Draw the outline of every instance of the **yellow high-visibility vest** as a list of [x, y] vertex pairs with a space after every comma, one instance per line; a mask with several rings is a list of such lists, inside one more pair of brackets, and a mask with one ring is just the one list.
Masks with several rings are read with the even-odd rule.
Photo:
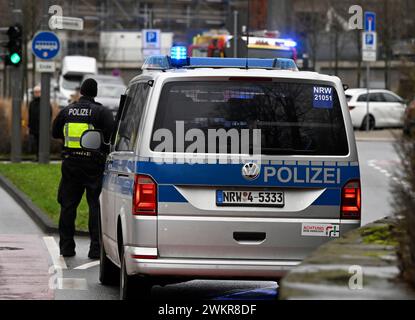
[[85, 131], [94, 129], [93, 125], [86, 123], [66, 123], [64, 127], [64, 134], [65, 140], [64, 144], [65, 148], [77, 149], [81, 149], [81, 146], [80, 141], [82, 136]]

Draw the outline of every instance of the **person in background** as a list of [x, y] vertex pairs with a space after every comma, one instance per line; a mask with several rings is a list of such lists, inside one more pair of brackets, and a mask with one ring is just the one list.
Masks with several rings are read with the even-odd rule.
[[[39, 144], [40, 120], [40, 111], [41, 89], [40, 85], [33, 88], [33, 99], [29, 105], [29, 119], [28, 123], [30, 139], [32, 145], [31, 150], [36, 156], [36, 161], [38, 160]], [[52, 117], [52, 109], [50, 106], [50, 114]]]
[[79, 100], [81, 96], [80, 91], [80, 89], [82, 88], [78, 87], [74, 90], [76, 91], [72, 94], [71, 93], [70, 100], [70, 104], [77, 103]]

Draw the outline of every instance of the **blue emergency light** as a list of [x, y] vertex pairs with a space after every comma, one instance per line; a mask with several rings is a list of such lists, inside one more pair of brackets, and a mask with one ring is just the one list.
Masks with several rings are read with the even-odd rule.
[[173, 67], [182, 67], [187, 65], [187, 48], [184, 46], [175, 46], [171, 48], [171, 56], [170, 54], [171, 63]]
[[223, 68], [258, 69], [281, 70], [287, 70], [298, 71], [298, 68], [294, 60], [283, 58], [268, 59], [248, 58], [216, 58], [194, 57], [187, 57], [187, 48], [183, 46], [172, 47], [170, 56], [150, 56], [145, 62], [142, 68], [144, 70], [164, 70], [184, 68], [188, 69], [205, 68]]

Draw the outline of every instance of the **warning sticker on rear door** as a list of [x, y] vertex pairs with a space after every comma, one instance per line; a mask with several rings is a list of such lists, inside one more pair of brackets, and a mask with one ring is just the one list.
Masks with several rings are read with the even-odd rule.
[[307, 224], [303, 223], [302, 226], [302, 236], [314, 236], [321, 237], [338, 238], [340, 235], [340, 227], [339, 225], [329, 224]]
[[332, 109], [333, 107], [333, 98], [334, 88], [330, 87], [325, 87], [315, 86], [313, 89], [313, 106], [314, 108], [327, 109]]

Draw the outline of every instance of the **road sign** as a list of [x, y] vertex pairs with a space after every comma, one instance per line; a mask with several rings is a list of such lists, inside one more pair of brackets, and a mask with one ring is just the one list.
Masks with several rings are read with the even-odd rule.
[[35, 56], [40, 59], [45, 60], [50, 60], [54, 58], [59, 54], [60, 48], [60, 41], [56, 34], [52, 32], [40, 32], [35, 35], [32, 41], [32, 51]]
[[362, 51], [362, 60], [365, 62], [376, 62], [377, 60], [377, 51], [373, 51], [366, 50]]
[[372, 12], [365, 12], [365, 32], [376, 32], [376, 13]]
[[375, 32], [364, 32], [363, 35], [363, 39], [362, 41], [363, 45], [362, 47], [363, 51], [368, 50], [372, 51], [376, 51], [377, 49], [377, 33]]
[[144, 58], [146, 58], [153, 55], [160, 55], [161, 49], [161, 31], [158, 29], [145, 29], [143, 30], [142, 31], [142, 44], [143, 54]]
[[144, 29], [142, 31], [143, 49], [160, 49], [161, 45], [161, 34], [160, 30], [156, 29]]
[[69, 30], [80, 31], [84, 30], [84, 20], [80, 18], [70, 17], [69, 17], [52, 16], [49, 21], [49, 27], [53, 30], [57, 29], [62, 30]]
[[36, 68], [37, 72], [44, 73], [54, 73], [56, 70], [56, 65], [54, 61], [37, 61], [36, 64]]

